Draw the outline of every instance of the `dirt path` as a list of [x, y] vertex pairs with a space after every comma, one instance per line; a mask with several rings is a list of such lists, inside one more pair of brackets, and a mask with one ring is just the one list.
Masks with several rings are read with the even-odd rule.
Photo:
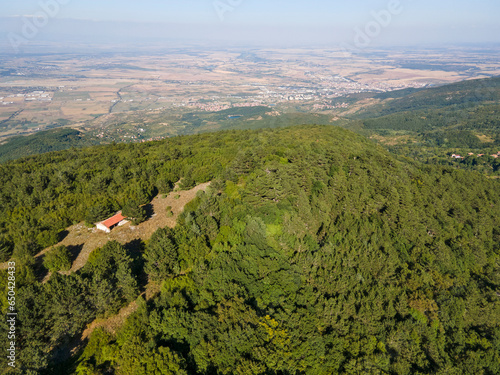
[[110, 333], [115, 334], [118, 329], [124, 324], [126, 320], [131, 314], [137, 310], [138, 306], [136, 301], [132, 301], [130, 304], [122, 308], [117, 315], [110, 317], [106, 319], [97, 319], [87, 326], [87, 327], [83, 332], [81, 337], [81, 341], [83, 341], [91, 336], [92, 332], [96, 329], [101, 327]]
[[[184, 208], [186, 204], [195, 198], [198, 191], [206, 189], [211, 184], [208, 182], [197, 186], [191, 190], [172, 192], [163, 198], [158, 196], [151, 201], [152, 215], [147, 221], [134, 227], [130, 223], [114, 229], [109, 234], [93, 228], [88, 228], [82, 223], [67, 228], [69, 234], [55, 246], [66, 245], [76, 257], [70, 270], [66, 274], [76, 271], [84, 266], [93, 250], [102, 246], [108, 241], [115, 240], [123, 244], [139, 239], [146, 240], [159, 228], [168, 226], [172, 228], [176, 225], [177, 218]], [[95, 329], [101, 327], [112, 333], [116, 332], [133, 312], [137, 310], [138, 306], [136, 301], [132, 301], [129, 305], [123, 307], [116, 315], [103, 319], [97, 319], [88, 325], [81, 336], [77, 336], [68, 346], [69, 349], [67, 355], [73, 355], [80, 350], [83, 344], [90, 336]], [[151, 282], [146, 285], [146, 290], [141, 294], [147, 301], [158, 293], [161, 285]], [[47, 248], [37, 254], [36, 259], [41, 257], [51, 248]], [[171, 206], [173, 216], [167, 217], [167, 206]], [[47, 281], [50, 276], [49, 272], [42, 282]], [[0, 264], [0, 268], [7, 267], [7, 263]]]
[[[92, 230], [87, 241], [79, 255], [73, 264], [71, 271], [75, 271], [83, 266], [86, 262], [92, 250], [101, 246], [96, 244], [104, 243], [110, 240], [114, 239], [122, 243], [126, 243], [139, 238], [143, 240], [147, 239], [159, 228], [167, 226], [174, 228], [178, 216], [183, 210], [185, 205], [195, 198], [197, 192], [205, 189], [209, 186], [210, 182], [199, 185], [188, 191], [171, 192], [166, 198], [157, 197], [151, 202], [154, 212], [153, 217], [134, 228], [130, 223], [113, 230], [108, 234], [100, 231]], [[114, 334], [124, 323], [128, 317], [137, 310], [138, 306], [135, 300], [128, 305], [122, 308], [116, 315], [103, 319], [97, 319], [88, 325], [82, 334], [79, 344], [89, 337], [95, 329], [101, 327]], [[151, 282], [147, 284], [145, 292], [142, 294], [147, 301], [159, 292], [160, 285]], [[79, 237], [76, 234], [81, 233], [89, 232], [88, 228], [81, 228], [81, 223], [79, 228], [76, 226], [69, 229], [71, 233], [75, 233], [75, 239]], [[173, 217], [167, 217], [166, 206], [172, 206]], [[91, 242], [92, 246], [85, 248]], [[179, 198], [175, 198], [178, 194]]]
[[[158, 196], [153, 199], [151, 203], [153, 213], [151, 218], [135, 227], [129, 223], [117, 228], [113, 229], [109, 234], [94, 228], [90, 230], [81, 223], [70, 229], [70, 234], [59, 244], [68, 246], [83, 245], [83, 246], [72, 266], [70, 271], [73, 272], [83, 267], [86, 263], [91, 252], [95, 249], [104, 246], [108, 241], [115, 240], [123, 244], [125, 244], [137, 239], [144, 240], [148, 240], [156, 230], [167, 226], [173, 228], [179, 215], [183, 210], [185, 205], [195, 198], [198, 191], [205, 190], [210, 183], [204, 183], [188, 191], [171, 192], [167, 197], [163, 198]], [[173, 217], [167, 217], [166, 206], [172, 206]], [[179, 195], [178, 199], [174, 198]]]
[[[82, 250], [74, 262], [70, 272], [73, 272], [84, 266], [92, 250], [103, 245], [108, 241], [113, 239], [125, 244], [135, 239], [147, 240], [159, 228], [167, 226], [174, 228], [178, 216], [183, 210], [185, 205], [195, 198], [197, 192], [206, 189], [211, 182], [199, 185], [188, 191], [171, 192], [166, 198], [156, 197], [151, 203], [154, 212], [152, 217], [147, 221], [135, 227], [131, 226], [130, 223], [114, 229], [108, 234], [94, 229], [90, 230], [80, 224], [76, 226], [69, 228], [70, 234], [65, 239], [66, 241], [72, 233], [75, 239], [78, 238], [87, 237]], [[98, 328], [103, 328], [107, 331], [113, 334], [122, 326], [130, 315], [137, 310], [138, 306], [136, 301], [132, 301], [129, 305], [123, 307], [116, 315], [103, 319], [96, 319], [86, 327], [81, 336], [72, 346], [71, 353], [75, 353], [81, 346], [84, 341], [89, 338], [93, 331]], [[151, 282], [146, 285], [146, 290], [142, 295], [148, 300], [159, 292], [160, 285]], [[172, 206], [173, 217], [167, 217], [166, 206]], [[80, 242], [68, 240], [71, 243]], [[175, 196], [179, 196], [176, 200]], [[64, 244], [63, 240], [60, 244]]]
[[[187, 191], [182, 191], [172, 192], [163, 198], [159, 196], [155, 197], [150, 204], [151, 206], [152, 216], [147, 220], [135, 227], [129, 223], [117, 228], [113, 229], [110, 233], [106, 233], [95, 228], [87, 228], [84, 223], [80, 223], [67, 228], [68, 234], [63, 240], [54, 246], [58, 246], [63, 245], [67, 247], [73, 256], [73, 261], [71, 269], [65, 274], [77, 271], [85, 265], [92, 251], [103, 246], [109, 241], [115, 240], [123, 244], [131, 242], [135, 240], [147, 240], [158, 228], [162, 228], [167, 226], [173, 228], [179, 215], [183, 210], [185, 205], [195, 198], [198, 191], [206, 189], [210, 185], [210, 181], [199, 185], [192, 189]], [[167, 217], [167, 205], [172, 207], [173, 217]], [[42, 251], [35, 256], [37, 258], [42, 257], [51, 247]], [[6, 269], [8, 266], [8, 262], [0, 264], [0, 269]], [[50, 276], [49, 273], [42, 281], [46, 281]]]
[[[89, 338], [93, 331], [98, 328], [103, 328], [110, 333], [114, 334], [122, 327], [126, 320], [131, 314], [137, 310], [138, 306], [137, 301], [133, 301], [128, 305], [123, 307], [117, 314], [107, 318], [103, 319], [97, 319], [90, 323], [82, 333], [80, 342], [82, 342], [88, 338]], [[141, 294], [146, 300], [148, 300], [155, 296], [160, 290], [160, 284], [150, 282], [146, 287], [146, 291]]]

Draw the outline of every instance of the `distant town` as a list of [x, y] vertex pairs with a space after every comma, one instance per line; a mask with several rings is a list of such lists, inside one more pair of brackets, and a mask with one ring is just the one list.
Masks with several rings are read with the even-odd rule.
[[[203, 124], [203, 129], [220, 126], [220, 121], [240, 119], [257, 122], [265, 114], [276, 117], [289, 113], [313, 113], [333, 117], [358, 110], [350, 98], [353, 94], [359, 98], [366, 93], [382, 93], [395, 90], [424, 88], [474, 78], [486, 77], [500, 74], [500, 59], [498, 50], [483, 51], [479, 61], [474, 51], [453, 50], [433, 51], [417, 50], [411, 53], [401, 54], [394, 50], [384, 50], [347, 57], [340, 51], [332, 49], [278, 49], [213, 51], [209, 50], [176, 50], [160, 55], [139, 54], [135, 55], [105, 54], [101, 55], [49, 54], [32, 57], [0, 56], [0, 141], [12, 137], [60, 127], [71, 127], [88, 132], [101, 139], [139, 142], [181, 134], [187, 126]], [[242, 116], [238, 109], [255, 115]]]

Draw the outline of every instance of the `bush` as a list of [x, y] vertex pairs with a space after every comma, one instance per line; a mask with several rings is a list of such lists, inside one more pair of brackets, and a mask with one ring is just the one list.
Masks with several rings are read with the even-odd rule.
[[188, 190], [196, 186], [196, 182], [193, 178], [189, 177], [185, 177], [180, 181], [179, 186], [182, 190]]
[[46, 248], [50, 246], [52, 246], [58, 243], [59, 241], [59, 231], [54, 229], [52, 230], [47, 230], [39, 233], [36, 237], [36, 241], [42, 248]]
[[92, 227], [95, 223], [105, 219], [111, 216], [114, 211], [112, 207], [106, 202], [98, 202], [91, 206], [87, 210], [85, 218], [85, 223]]
[[166, 195], [170, 192], [172, 191], [174, 185], [171, 181], [164, 179], [160, 179], [162, 178], [158, 179], [156, 186], [159, 192], [160, 193]]
[[11, 242], [6, 239], [2, 237], [0, 237], [0, 262], [5, 262], [10, 259], [13, 249], [13, 245]]
[[14, 249], [12, 255], [16, 260], [23, 264], [34, 264], [34, 260], [33, 256], [37, 254], [41, 249], [40, 245], [38, 243], [31, 241], [22, 241], [15, 243]]
[[48, 252], [45, 256], [43, 263], [45, 268], [53, 272], [62, 271], [68, 271], [71, 267], [71, 261], [70, 254], [68, 250], [65, 246], [58, 246]]
[[123, 207], [122, 214], [130, 219], [131, 219], [133, 225], [137, 225], [145, 221], [147, 217], [147, 215], [146, 210], [144, 206], [139, 206], [138, 202], [134, 201], [131, 201]]
[[164, 280], [164, 279], [180, 272], [178, 256], [178, 248], [173, 237], [173, 231], [169, 228], [160, 228], [154, 233], [146, 245], [146, 249], [143, 255], [145, 262], [145, 271], [152, 280], [157, 281]]

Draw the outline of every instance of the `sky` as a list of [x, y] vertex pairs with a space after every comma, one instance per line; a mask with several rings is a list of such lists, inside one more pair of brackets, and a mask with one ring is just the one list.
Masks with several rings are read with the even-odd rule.
[[322, 0], [148, 0], [0, 0], [0, 44], [14, 46], [17, 51], [37, 42], [48, 41], [69, 42], [73, 40], [90, 43], [135, 42], [157, 42], [163, 40], [204, 44], [300, 46], [311, 45], [342, 45], [354, 49], [362, 49], [380, 46], [425, 44], [500, 43], [500, 0], [360, 0], [354, 1]]

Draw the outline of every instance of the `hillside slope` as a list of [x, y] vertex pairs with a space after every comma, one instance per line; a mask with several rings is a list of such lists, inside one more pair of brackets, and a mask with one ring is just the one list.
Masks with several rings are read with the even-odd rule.
[[385, 100], [381, 104], [367, 108], [357, 114], [357, 117], [366, 118], [370, 118], [384, 116], [402, 112], [429, 110], [442, 109], [450, 107], [454, 107], [454, 109], [461, 109], [471, 107], [479, 104], [492, 103], [497, 103], [500, 99], [500, 77], [493, 77], [484, 79], [468, 80], [460, 82], [416, 91], [410, 90], [401, 90], [387, 93], [375, 94], [374, 98]]
[[[302, 126], [277, 130], [235, 131], [186, 137], [138, 145], [116, 145], [44, 155], [6, 164], [0, 186], [4, 220], [1, 226], [5, 241], [14, 241], [18, 275], [19, 365], [22, 371], [38, 373], [195, 374], [382, 374], [493, 374], [499, 372], [500, 314], [500, 201], [497, 182], [475, 173], [399, 160], [367, 139], [345, 130], [328, 126]], [[26, 242], [60, 226], [55, 217], [83, 217], [96, 202], [116, 204], [163, 189], [166, 182], [181, 179], [185, 189], [210, 179], [212, 185], [185, 208], [174, 229], [159, 229], [147, 243], [132, 246], [111, 242], [93, 252], [84, 268], [69, 276], [55, 275], [43, 286], [29, 277], [33, 269], [28, 259]], [[110, 316], [139, 296], [147, 279], [162, 283], [161, 293], [152, 300], [137, 299], [138, 309], [116, 333], [97, 328], [84, 350], [68, 362], [60, 362], [67, 343], [97, 317]], [[23, 227], [23, 223], [44, 223], [45, 227]]]
[[[488, 79], [472, 80], [414, 92], [408, 90], [374, 95], [374, 97], [383, 100], [377, 104], [365, 107], [350, 117], [352, 121], [348, 127], [385, 145], [393, 152], [427, 163], [447, 165], [457, 168], [475, 170], [491, 176], [500, 176], [500, 161], [497, 156], [500, 149], [500, 76]], [[458, 158], [451, 158], [453, 154], [461, 156]]]
[[84, 147], [98, 144], [98, 142], [87, 137], [78, 130], [68, 129], [56, 129], [54, 130], [44, 131], [28, 136], [22, 136], [9, 138], [4, 144], [0, 145], [0, 163], [10, 160], [17, 159], [23, 157], [54, 151], [58, 151], [68, 149], [74, 147]]

